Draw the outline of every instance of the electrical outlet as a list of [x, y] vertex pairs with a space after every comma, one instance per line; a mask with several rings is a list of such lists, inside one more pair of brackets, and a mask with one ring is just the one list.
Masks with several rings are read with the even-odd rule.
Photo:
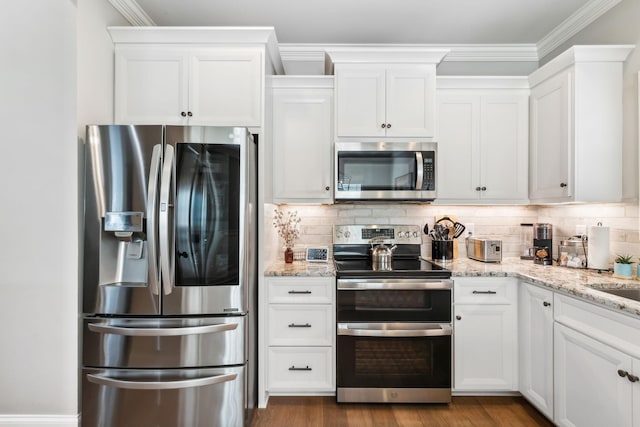
[[474, 223], [468, 223], [466, 224], [465, 225], [465, 230], [464, 235], [465, 237], [473, 235], [475, 235], [475, 232]]

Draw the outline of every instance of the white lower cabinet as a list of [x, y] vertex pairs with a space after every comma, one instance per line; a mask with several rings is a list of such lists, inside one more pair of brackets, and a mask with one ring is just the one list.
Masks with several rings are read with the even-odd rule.
[[331, 277], [268, 277], [266, 280], [268, 305], [267, 309], [266, 342], [267, 349], [266, 354], [266, 390], [271, 395], [333, 394], [335, 391], [335, 279]]
[[640, 320], [572, 298], [556, 294], [554, 301], [554, 315], [556, 323], [554, 330], [554, 422], [560, 426], [599, 426], [636, 427], [640, 426], [640, 326]]
[[619, 427], [632, 426], [633, 403], [632, 396], [632, 383], [618, 374], [618, 369], [627, 372], [632, 371], [632, 358], [625, 354], [596, 340], [558, 323], [555, 334], [555, 394], [556, 398], [555, 423], [561, 426], [614, 426]]
[[455, 278], [454, 283], [454, 391], [467, 392], [518, 391], [518, 379], [517, 316], [517, 282], [515, 278]]
[[518, 309], [519, 373], [519, 390], [526, 399], [546, 416], [551, 419], [553, 418], [553, 332], [554, 327], [553, 310], [553, 291], [523, 282], [519, 282]]

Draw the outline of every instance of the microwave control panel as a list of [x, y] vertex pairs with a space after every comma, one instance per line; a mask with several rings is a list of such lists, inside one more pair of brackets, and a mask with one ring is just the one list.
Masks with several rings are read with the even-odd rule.
[[434, 151], [428, 151], [422, 153], [423, 159], [423, 176], [422, 191], [435, 191], [435, 155]]

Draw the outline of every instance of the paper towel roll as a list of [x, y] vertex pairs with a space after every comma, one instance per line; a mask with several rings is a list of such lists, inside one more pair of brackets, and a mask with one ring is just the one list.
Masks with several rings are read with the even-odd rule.
[[605, 270], [609, 269], [609, 254], [610, 250], [609, 245], [609, 227], [597, 226], [592, 226], [588, 228], [588, 268], [594, 269]]

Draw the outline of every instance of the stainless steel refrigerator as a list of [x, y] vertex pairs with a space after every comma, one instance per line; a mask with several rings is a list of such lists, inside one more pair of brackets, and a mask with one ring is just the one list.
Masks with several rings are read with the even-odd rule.
[[110, 125], [87, 127], [84, 208], [82, 375], [81, 417], [83, 426], [121, 427], [126, 426], [242, 426], [248, 423], [256, 401], [256, 271], [257, 267], [256, 142], [245, 128]]

